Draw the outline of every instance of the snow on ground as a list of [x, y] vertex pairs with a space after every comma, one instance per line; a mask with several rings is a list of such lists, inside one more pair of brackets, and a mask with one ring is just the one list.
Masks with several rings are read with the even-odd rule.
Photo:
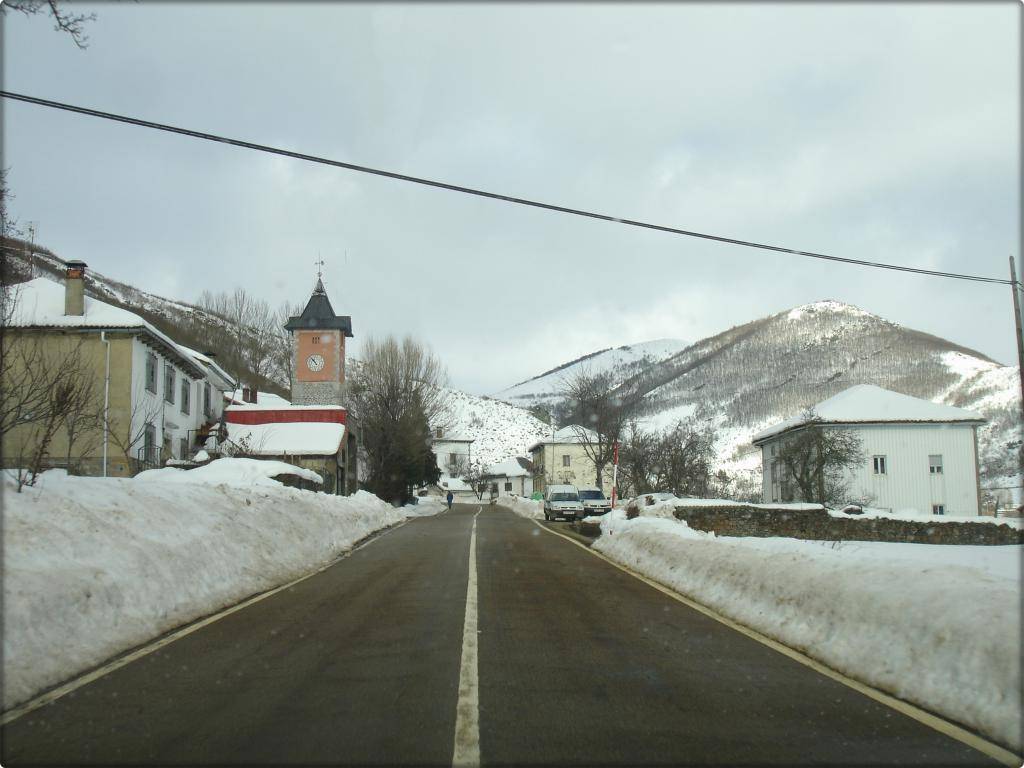
[[540, 500], [532, 500], [516, 496], [501, 496], [496, 501], [497, 505], [505, 507], [511, 510], [520, 516], [532, 519], [543, 519], [543, 502]]
[[4, 473], [3, 552], [3, 705], [6, 709], [121, 652], [172, 629], [258, 593], [317, 570], [372, 533], [412, 516], [435, 514], [443, 507], [436, 501], [398, 510], [365, 491], [346, 498], [288, 488], [266, 478], [280, 471], [279, 463], [223, 458], [195, 471], [159, 470], [131, 479], [69, 477], [58, 469], [42, 474], [36, 486], [16, 493], [8, 473]]
[[624, 510], [614, 510], [602, 519], [602, 535], [593, 545], [596, 550], [736, 621], [808, 654], [836, 670], [969, 726], [1011, 748], [1021, 750], [1020, 571], [1021, 546], [975, 547], [850, 542], [838, 545], [778, 538], [721, 538], [691, 529], [680, 521], [647, 517], [626, 520]]
[[133, 478], [137, 482], [171, 482], [214, 485], [225, 484], [247, 486], [258, 485], [276, 487], [282, 485], [271, 478], [280, 475], [294, 475], [321, 485], [323, 481], [319, 474], [311, 470], [278, 461], [243, 458], [231, 458], [214, 461], [204, 466], [188, 471], [171, 468], [163, 468], [144, 471]]

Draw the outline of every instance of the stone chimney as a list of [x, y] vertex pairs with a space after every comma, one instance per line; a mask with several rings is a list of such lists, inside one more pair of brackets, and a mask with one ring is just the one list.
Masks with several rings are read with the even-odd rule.
[[66, 265], [65, 288], [65, 316], [84, 316], [84, 276], [87, 265], [81, 261], [68, 261]]

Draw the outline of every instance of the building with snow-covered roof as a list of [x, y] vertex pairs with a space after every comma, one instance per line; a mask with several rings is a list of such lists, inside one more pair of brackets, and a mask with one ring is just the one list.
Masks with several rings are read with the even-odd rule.
[[442, 429], [438, 428], [434, 434], [431, 445], [436, 457], [438, 467], [444, 476], [460, 476], [468, 470], [472, 462], [472, 444], [476, 441], [472, 438], [458, 435], [446, 435]]
[[976, 515], [980, 513], [977, 430], [986, 421], [972, 411], [924, 400], [870, 385], [857, 385], [813, 406], [811, 411], [785, 420], [754, 435], [752, 441], [762, 452], [763, 482], [763, 500], [767, 502], [795, 501], [795, 489], [784, 475], [779, 453], [786, 441], [815, 425], [852, 431], [860, 438], [864, 459], [846, 473], [851, 501], [862, 501], [872, 507], [898, 512], [912, 511], [942, 515]]
[[491, 496], [508, 496], [513, 495], [528, 497], [533, 493], [533, 464], [528, 458], [516, 456], [488, 466], [482, 476], [483, 482], [487, 484]]
[[229, 443], [236, 454], [277, 459], [315, 471], [324, 479], [324, 492], [350, 495], [358, 489], [357, 437], [354, 423], [342, 402], [345, 374], [345, 338], [352, 336], [351, 317], [334, 315], [320, 276], [302, 314], [291, 318], [284, 327], [292, 333], [291, 400], [247, 386], [232, 391], [225, 413]]
[[[64, 286], [44, 277], [7, 287], [4, 295], [11, 313], [6, 323], [6, 353], [20, 359], [22, 351], [37, 355], [51, 367], [78, 365], [92, 382], [94, 402], [78, 410], [74, 418], [92, 425], [85, 429], [58, 428], [48, 449], [47, 466], [66, 466], [72, 473], [125, 476], [172, 459], [185, 459], [205, 444], [220, 420], [223, 406], [222, 392], [229, 377], [205, 355], [183, 347], [136, 314], [85, 295], [84, 280], [87, 264], [71, 261], [66, 263]], [[38, 437], [36, 425], [29, 423], [12, 429], [4, 435], [2, 459], [5, 466], [22, 465]], [[16, 398], [25, 382], [13, 378], [4, 382], [5, 398]], [[7, 376], [15, 376], [16, 365], [6, 369]]]
[[613, 481], [613, 470], [611, 465], [606, 466], [599, 483], [595, 464], [586, 451], [585, 445], [586, 441], [597, 441], [597, 436], [593, 431], [578, 425], [570, 425], [554, 431], [552, 435], [536, 442], [528, 448], [533, 466], [533, 490], [543, 492], [549, 484], [569, 484], [579, 486], [590, 486], [596, 484], [605, 489], [611, 489]]

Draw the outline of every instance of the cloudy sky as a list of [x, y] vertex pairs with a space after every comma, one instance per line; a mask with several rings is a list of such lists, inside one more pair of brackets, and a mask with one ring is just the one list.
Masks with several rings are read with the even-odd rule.
[[[420, 176], [685, 228], [844, 256], [1005, 277], [1008, 254], [1020, 252], [1020, 5], [1016, 2], [956, 5], [668, 4], [647, 5], [150, 4], [144, 2], [77, 7], [97, 12], [84, 52], [43, 17], [3, 17], [4, 89]], [[692, 341], [766, 314], [825, 298], [838, 299], [1013, 363], [1016, 356], [1009, 288], [848, 267], [568, 217], [4, 101], [3, 148], [19, 220], [37, 222], [37, 240], [61, 255], [160, 295], [194, 301], [202, 290], [244, 287], [274, 304], [308, 297], [318, 252], [327, 263], [324, 279], [336, 311], [352, 315], [357, 338], [412, 332], [443, 356], [455, 386], [487, 394], [572, 358], [608, 346], [669, 337]]]

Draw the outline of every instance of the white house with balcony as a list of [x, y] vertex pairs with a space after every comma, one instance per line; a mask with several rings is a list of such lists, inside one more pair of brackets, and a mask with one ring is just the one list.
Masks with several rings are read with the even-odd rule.
[[862, 499], [871, 507], [896, 512], [913, 512], [940, 515], [980, 515], [980, 488], [978, 462], [977, 428], [986, 422], [975, 412], [913, 397], [870, 385], [857, 385], [813, 406], [814, 421], [805, 414], [791, 418], [754, 435], [752, 442], [762, 450], [763, 498], [765, 503], [793, 500], [793, 490], [784, 475], [778, 453], [787, 440], [812, 425], [854, 431], [861, 441], [863, 460], [846, 473], [851, 499]]

